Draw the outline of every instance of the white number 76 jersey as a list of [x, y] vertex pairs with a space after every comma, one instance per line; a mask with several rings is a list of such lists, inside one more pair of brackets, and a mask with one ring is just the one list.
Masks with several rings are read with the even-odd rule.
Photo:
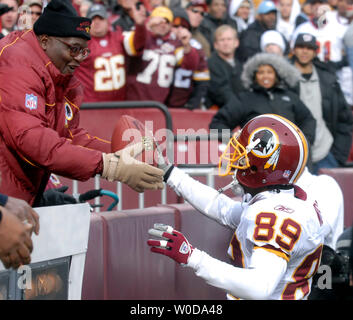
[[267, 250], [281, 257], [287, 261], [287, 269], [270, 298], [275, 299], [306, 299], [310, 291], [312, 277], [319, 267], [324, 239], [328, 229], [322, 218], [315, 202], [309, 199], [305, 201], [295, 197], [293, 189], [279, 193], [267, 191], [257, 195], [250, 202], [247, 208], [243, 211], [240, 222], [230, 244], [228, 251], [236, 266], [248, 268], [253, 250]]

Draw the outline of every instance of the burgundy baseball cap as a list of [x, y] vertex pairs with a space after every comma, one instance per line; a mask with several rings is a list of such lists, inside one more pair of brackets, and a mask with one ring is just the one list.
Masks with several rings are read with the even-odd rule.
[[191, 0], [186, 7], [187, 8], [191, 7], [195, 7], [200, 6], [204, 8], [204, 11], [207, 11], [208, 8], [206, 2], [203, 0]]

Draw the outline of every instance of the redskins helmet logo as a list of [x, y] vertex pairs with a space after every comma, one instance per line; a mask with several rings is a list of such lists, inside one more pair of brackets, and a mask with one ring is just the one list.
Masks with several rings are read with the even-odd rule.
[[277, 133], [273, 130], [266, 127], [262, 127], [255, 130], [250, 134], [249, 139], [249, 145], [254, 145], [251, 151], [251, 153], [260, 158], [269, 158], [269, 160], [265, 163], [264, 168], [266, 169], [273, 166], [273, 171], [277, 164], [279, 157], [280, 152], [280, 148], [279, 139]]

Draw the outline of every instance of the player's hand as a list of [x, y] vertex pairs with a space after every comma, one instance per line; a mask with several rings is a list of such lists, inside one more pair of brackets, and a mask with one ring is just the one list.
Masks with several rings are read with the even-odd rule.
[[21, 199], [14, 198], [9, 196], [5, 208], [8, 210], [17, 217], [20, 221], [24, 222], [28, 222], [32, 226], [35, 233], [37, 235], [39, 234], [39, 230], [40, 226], [39, 221], [39, 216], [33, 208], [25, 201]]
[[33, 249], [33, 244], [31, 238], [32, 226], [28, 223], [24, 223], [19, 220], [16, 216], [5, 208], [0, 206], [0, 210], [2, 213], [2, 218], [0, 224], [0, 258], [6, 268], [17, 268], [23, 264], [29, 264], [31, 260], [30, 255]]
[[149, 235], [162, 239], [160, 240], [148, 239], [147, 244], [151, 247], [151, 251], [157, 253], [165, 255], [173, 259], [177, 262], [183, 265], [186, 265], [191, 254], [192, 254], [193, 248], [183, 234], [178, 231], [173, 229], [173, 227], [167, 225], [161, 224], [154, 224], [154, 228], [148, 231]]
[[144, 146], [142, 142], [140, 142], [113, 153], [107, 154], [103, 153], [103, 170], [102, 177], [110, 181], [120, 181], [127, 184], [129, 186], [134, 190], [138, 192], [142, 192], [147, 189], [153, 190], [164, 189], [163, 178], [164, 173], [162, 169], [157, 168], [135, 159], [135, 157], [143, 151]]

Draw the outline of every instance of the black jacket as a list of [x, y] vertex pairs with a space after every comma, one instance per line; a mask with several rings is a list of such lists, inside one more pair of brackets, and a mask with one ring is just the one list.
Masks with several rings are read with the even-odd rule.
[[244, 88], [241, 81], [242, 65], [239, 60], [235, 58], [235, 67], [233, 67], [227, 62], [220, 57], [215, 50], [208, 61], [208, 65], [211, 79], [207, 94], [206, 103], [208, 107], [215, 105], [222, 107], [233, 96], [244, 90]]
[[130, 17], [126, 11], [120, 5], [116, 5], [114, 8], [114, 13], [120, 16], [116, 19], [116, 20], [112, 22], [112, 26], [114, 30], [116, 30], [120, 27], [122, 30], [123, 31], [131, 31], [133, 28], [135, 24], [134, 20]]
[[214, 116], [210, 124], [210, 129], [230, 129], [232, 130], [238, 126], [242, 127], [250, 120], [256, 116], [268, 113], [278, 114], [286, 118], [296, 124], [303, 132], [310, 144], [314, 143], [315, 135], [316, 121], [310, 111], [300, 99], [297, 94], [283, 87], [278, 86], [271, 90], [266, 90], [259, 86], [254, 85], [251, 90], [244, 91], [238, 95], [239, 99], [233, 98], [222, 108]]
[[[268, 30], [256, 19], [252, 24], [249, 25], [247, 29], [240, 34], [239, 41], [240, 44], [237, 50], [237, 57], [240, 61], [244, 63], [247, 59], [251, 57], [257, 53], [261, 52], [260, 42], [262, 34]], [[289, 51], [289, 46], [288, 42], [282, 34], [282, 36], [286, 45], [286, 49], [283, 55], [287, 55]]]
[[214, 17], [208, 14], [206, 14], [206, 15], [202, 21], [201, 25], [199, 27], [200, 32], [203, 34], [210, 44], [211, 46], [211, 51], [213, 51], [213, 34], [216, 29], [220, 26], [225, 24], [230, 26], [237, 30], [237, 26], [236, 22], [227, 16], [223, 19], [217, 19]]
[[[314, 65], [318, 74], [322, 98], [322, 104], [323, 118], [334, 139], [331, 151], [338, 162], [342, 165], [347, 161], [352, 144], [353, 118], [351, 109], [345, 99], [335, 74], [331, 69], [330, 66], [320, 61], [316, 58], [314, 61]], [[296, 89], [299, 95], [299, 84]]]

